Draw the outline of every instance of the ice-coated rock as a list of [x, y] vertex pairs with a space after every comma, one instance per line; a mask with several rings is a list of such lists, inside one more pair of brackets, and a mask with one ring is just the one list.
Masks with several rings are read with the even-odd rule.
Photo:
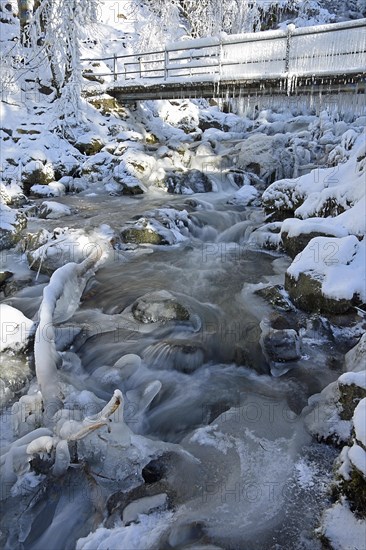
[[142, 323], [151, 323], [175, 321], [185, 321], [189, 320], [190, 315], [187, 309], [182, 305], [178, 301], [172, 294], [166, 291], [157, 291], [145, 295], [137, 300], [132, 306], [132, 314], [136, 320]]
[[270, 329], [268, 333], [264, 335], [261, 341], [262, 349], [264, 354], [270, 361], [277, 362], [286, 362], [298, 360], [301, 356], [301, 341], [297, 332], [293, 329], [286, 329], [280, 330]]

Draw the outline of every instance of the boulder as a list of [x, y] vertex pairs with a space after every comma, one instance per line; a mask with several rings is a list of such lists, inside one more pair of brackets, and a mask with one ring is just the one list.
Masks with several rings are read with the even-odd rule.
[[21, 356], [16, 356], [8, 354], [3, 354], [0, 363], [0, 408], [5, 406], [20, 392], [26, 387], [33, 375], [29, 367], [29, 364], [26, 358]]
[[352, 307], [362, 305], [366, 300], [366, 294], [364, 268], [366, 261], [366, 239], [360, 242], [354, 235], [341, 238], [335, 238], [317, 237], [311, 240], [304, 250], [296, 256], [285, 275], [285, 287], [295, 305], [307, 312], [320, 312], [330, 314], [339, 314], [348, 312]]
[[345, 362], [347, 371], [351, 371], [355, 372], [362, 371], [366, 368], [366, 331], [362, 336], [357, 344], [346, 354], [345, 358]]
[[273, 329], [269, 329], [268, 333], [264, 335], [261, 341], [262, 349], [264, 354], [270, 362], [280, 363], [293, 361], [297, 361], [301, 356], [301, 341], [297, 332], [292, 329], [285, 329], [279, 330]]
[[25, 215], [5, 205], [0, 203], [0, 250], [11, 248], [17, 244], [21, 238], [21, 233], [28, 223]]
[[288, 232], [281, 230], [281, 242], [282, 246], [285, 251], [291, 258], [295, 258], [308, 244], [313, 238], [321, 236], [328, 237], [333, 237], [334, 235], [327, 233], [318, 232], [302, 233], [298, 235], [294, 236], [290, 236]]
[[243, 206], [243, 207], [251, 205], [257, 201], [259, 193], [255, 187], [251, 185], [243, 185], [234, 195], [231, 199], [227, 200], [228, 204], [232, 204], [238, 206]]
[[44, 201], [41, 205], [38, 212], [38, 217], [42, 219], [57, 219], [66, 216], [71, 215], [71, 211], [69, 207], [58, 202]]
[[104, 145], [102, 141], [99, 136], [96, 136], [92, 134], [88, 133], [78, 137], [76, 141], [73, 145], [77, 149], [83, 154], [90, 156], [100, 152]]
[[366, 415], [366, 396], [356, 406], [352, 417], [353, 431], [353, 437], [350, 446], [344, 447], [338, 460], [338, 475], [339, 479], [334, 491], [337, 497], [342, 501], [345, 496], [349, 503], [351, 510], [359, 517], [366, 519], [366, 425], [365, 421]]
[[155, 228], [151, 227], [147, 220], [141, 219], [138, 224], [133, 227], [126, 228], [121, 231], [121, 237], [122, 241], [126, 243], [139, 244], [143, 244], [164, 245], [171, 244], [160, 234], [159, 234]]
[[[339, 400], [341, 407], [340, 417], [344, 420], [351, 420], [354, 414], [356, 408], [362, 399], [366, 398], [366, 370], [356, 372], [346, 373], [340, 376], [338, 380]], [[364, 368], [366, 369], [366, 364], [364, 364]], [[366, 424], [366, 417], [365, 422]]]
[[167, 175], [164, 184], [167, 188], [168, 192], [176, 194], [205, 193], [213, 191], [213, 186], [211, 181], [205, 173], [198, 170], [192, 170], [188, 172], [175, 172]]
[[285, 220], [281, 228], [281, 243], [285, 251], [291, 258], [295, 258], [309, 243], [314, 237], [343, 237], [348, 235], [347, 229], [335, 224], [332, 220], [328, 221], [323, 218], [313, 218], [302, 220], [295, 218], [291, 218]]
[[180, 211], [170, 208], [162, 208], [152, 211], [146, 212], [144, 217], [139, 218], [138, 220], [122, 228], [121, 233], [121, 238], [124, 243], [141, 244], [170, 245], [184, 241], [187, 239], [192, 222], [186, 210]]
[[141, 323], [165, 323], [171, 321], [188, 321], [190, 317], [188, 310], [182, 305], [178, 301], [170, 292], [164, 291], [157, 291], [145, 295], [137, 300], [132, 306], [132, 313], [134, 318]]
[[23, 353], [28, 349], [33, 332], [34, 326], [33, 321], [24, 316], [22, 312], [11, 306], [6, 304], [0, 304], [0, 317], [1, 329], [0, 350], [1, 352], [8, 351], [15, 353]]
[[146, 190], [140, 181], [135, 175], [131, 174], [129, 169], [122, 161], [119, 165], [114, 168], [113, 173], [114, 180], [121, 186], [120, 188], [121, 190], [119, 194], [126, 195], [134, 195], [143, 194]]
[[286, 273], [285, 278], [285, 288], [294, 304], [301, 309], [307, 312], [314, 312], [332, 314], [339, 314], [348, 312], [352, 306], [352, 302], [346, 299], [335, 299], [324, 296], [322, 289], [322, 283], [312, 273], [301, 273], [297, 279]]
[[285, 290], [281, 285], [270, 285], [263, 288], [257, 289], [254, 293], [264, 299], [268, 303], [276, 309], [289, 312], [295, 309], [293, 305], [289, 299]]
[[23, 167], [21, 179], [25, 193], [29, 195], [30, 188], [34, 185], [47, 185], [55, 179], [54, 169], [50, 163], [44, 163], [39, 160], [32, 160]]
[[5, 287], [7, 281], [12, 278], [13, 274], [12, 272], [8, 271], [0, 271], [0, 289], [4, 289], [2, 288]]
[[0, 202], [8, 206], [12, 206], [18, 208], [25, 205], [28, 201], [27, 197], [23, 193], [21, 188], [18, 184], [12, 183], [5, 185], [4, 183], [0, 183]]
[[277, 250], [280, 248], [281, 242], [280, 232], [282, 223], [280, 222], [271, 222], [273, 223], [266, 224], [260, 227], [252, 232], [249, 237], [249, 241], [251, 244], [267, 250]]
[[30, 189], [31, 194], [34, 196], [43, 198], [44, 197], [56, 197], [60, 196], [65, 195], [66, 189], [64, 185], [60, 182], [53, 181], [46, 185], [33, 185]]

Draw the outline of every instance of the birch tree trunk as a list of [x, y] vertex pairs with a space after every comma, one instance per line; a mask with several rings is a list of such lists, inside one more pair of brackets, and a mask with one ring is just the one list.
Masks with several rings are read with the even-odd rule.
[[20, 39], [23, 46], [29, 46], [29, 25], [32, 18], [33, 13], [34, 1], [32, 0], [18, 0], [18, 7], [20, 26]]

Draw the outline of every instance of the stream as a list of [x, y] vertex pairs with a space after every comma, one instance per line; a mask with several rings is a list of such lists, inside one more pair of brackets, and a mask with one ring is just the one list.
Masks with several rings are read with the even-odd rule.
[[[157, 190], [134, 198], [84, 192], [56, 199], [74, 210], [61, 224], [92, 229], [106, 223], [117, 232], [124, 224], [148, 211], [166, 207], [188, 211], [192, 223], [188, 238], [171, 246], [144, 245], [119, 247], [88, 282], [79, 307], [72, 319], [56, 328], [63, 359], [61, 378], [81, 396], [91, 391], [98, 400], [108, 401], [117, 387], [125, 397], [124, 419], [131, 432], [131, 447], [118, 459], [125, 473], [112, 482], [107, 473], [108, 451], [95, 448], [86, 470], [73, 464], [63, 479], [45, 485], [34, 506], [25, 508], [21, 503], [28, 497], [21, 493], [8, 500], [3, 520], [5, 525], [17, 517], [18, 524], [6, 541], [5, 549], [53, 550], [110, 548], [118, 550], [175, 548], [240, 550], [263, 549], [321, 549], [321, 544], [314, 535], [322, 509], [326, 506], [332, 463], [337, 453], [328, 446], [313, 441], [307, 433], [301, 413], [309, 397], [339, 377], [341, 367], [329, 368], [329, 356], [340, 352], [309, 323], [303, 337], [302, 358], [286, 372], [273, 376], [260, 349], [261, 322], [275, 311], [252, 291], [263, 283], [281, 284], [289, 259], [280, 254], [259, 249], [248, 240], [251, 232], [265, 221], [261, 208], [232, 206], [227, 202], [235, 190], [229, 179], [221, 178], [218, 192], [173, 195]], [[141, 485], [141, 469], [145, 467], [144, 490], [140, 489], [139, 498], [158, 498], [155, 493], [168, 495], [168, 502], [147, 513], [142, 511], [138, 521], [121, 521], [120, 491], [128, 493]], [[154, 323], [141, 322], [131, 315], [131, 305], [143, 297], [147, 306], [159, 298], [154, 314], [161, 315], [159, 301], [167, 292], [189, 315]], [[38, 310], [45, 282], [42, 277], [33, 285], [17, 293], [8, 302], [32, 319]], [[43, 227], [50, 231], [59, 226], [61, 221], [31, 219], [27, 226], [31, 232]], [[146, 451], [150, 441], [155, 453]], [[102, 524], [93, 537], [89, 533]]]

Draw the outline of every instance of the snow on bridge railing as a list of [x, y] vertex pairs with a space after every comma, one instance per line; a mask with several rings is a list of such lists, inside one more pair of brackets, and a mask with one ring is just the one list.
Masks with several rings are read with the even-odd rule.
[[[96, 77], [110, 80], [120, 87], [142, 84], [146, 86], [170, 81], [185, 80], [192, 78], [196, 81], [201, 77], [205, 81], [211, 77], [212, 81], [261, 79], [299, 76], [336, 75], [365, 72], [366, 36], [366, 18], [353, 21], [299, 28], [289, 25], [287, 31], [279, 30], [237, 35], [223, 35], [219, 37], [208, 37], [169, 44], [162, 50], [93, 59], [82, 60], [92, 64], [83, 72], [87, 78]], [[100, 67], [94, 67], [97, 62]]]

